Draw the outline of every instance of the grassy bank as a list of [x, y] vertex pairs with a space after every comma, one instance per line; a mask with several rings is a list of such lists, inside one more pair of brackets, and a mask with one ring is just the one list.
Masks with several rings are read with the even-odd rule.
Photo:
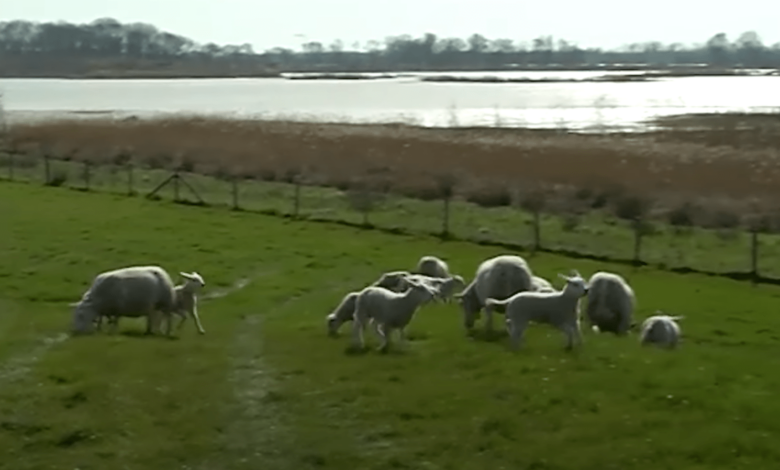
[[[4, 449], [0, 468], [19, 470], [43, 468], [150, 468], [381, 469], [402, 468], [483, 469], [490, 466], [567, 469], [734, 468], [769, 468], [780, 456], [773, 437], [777, 430], [775, 402], [766, 398], [780, 385], [774, 373], [777, 321], [767, 314], [780, 308], [778, 289], [709, 278], [677, 275], [543, 255], [529, 259], [534, 270], [545, 278], [575, 267], [586, 275], [603, 268], [628, 275], [638, 294], [640, 318], [660, 308], [686, 316], [682, 350], [671, 353], [639, 348], [634, 338], [586, 335], [584, 350], [574, 354], [563, 353], [561, 335], [540, 325], [529, 329], [524, 350], [511, 355], [503, 339], [493, 344], [465, 339], [457, 306], [426, 306], [409, 326], [410, 349], [383, 356], [373, 352], [360, 356], [346, 355], [347, 337], [326, 338], [323, 319], [345, 292], [361, 287], [383, 271], [411, 266], [422, 253], [446, 257], [453, 269], [469, 278], [479, 261], [502, 251], [463, 243], [443, 243], [424, 237], [403, 237], [245, 213], [182, 206], [20, 184], [0, 183], [0, 239], [4, 240], [0, 272], [0, 448]], [[200, 309], [207, 335], [198, 337], [189, 323], [177, 341], [137, 337], [143, 323], [124, 319], [118, 335], [68, 339], [60, 335], [68, 320], [66, 304], [79, 296], [91, 278], [101, 270], [134, 263], [159, 263], [173, 272], [196, 269], [206, 277], [206, 297], [222, 291], [228, 295], [203, 301]]]

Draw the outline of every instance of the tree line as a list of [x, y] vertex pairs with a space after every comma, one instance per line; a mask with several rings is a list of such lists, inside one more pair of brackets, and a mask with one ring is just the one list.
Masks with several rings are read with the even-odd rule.
[[640, 66], [658, 68], [680, 65], [703, 64], [718, 67], [780, 68], [780, 43], [769, 46], [753, 30], [743, 33], [733, 41], [724, 33], [717, 33], [702, 44], [691, 46], [653, 42], [631, 44], [616, 50], [581, 47], [573, 42], [551, 36], [542, 36], [526, 42], [503, 38], [490, 39], [480, 34], [474, 34], [466, 38], [440, 37], [431, 33], [416, 37], [404, 35], [352, 44], [348, 48], [340, 39], [328, 44], [315, 41], [304, 42], [299, 49], [277, 47], [257, 53], [250, 44], [202, 44], [183, 36], [164, 31], [145, 23], [123, 23], [110, 18], [102, 18], [86, 24], [60, 22], [38, 23], [18, 20], [0, 23], [0, 76], [115, 76], [139, 74], [166, 76], [255, 76], [291, 72], [467, 70], [506, 70], [544, 68], [578, 69], [602, 66]]

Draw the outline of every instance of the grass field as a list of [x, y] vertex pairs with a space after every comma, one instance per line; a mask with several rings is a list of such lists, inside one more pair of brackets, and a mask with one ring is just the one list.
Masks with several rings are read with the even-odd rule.
[[[345, 292], [359, 288], [386, 270], [410, 267], [422, 254], [437, 254], [449, 260], [453, 270], [470, 278], [479, 261], [502, 252], [497, 249], [420, 237], [406, 237], [239, 212], [185, 206], [25, 184], [3, 183], [0, 187], [0, 463], [1, 469], [234, 469], [482, 469], [486, 468], [539, 469], [773, 468], [780, 456], [777, 440], [779, 403], [771, 398], [780, 385], [775, 369], [778, 365], [780, 289], [707, 277], [676, 275], [545, 255], [528, 258], [535, 272], [548, 278], [574, 267], [586, 275], [603, 268], [627, 275], [638, 293], [640, 319], [660, 308], [684, 316], [684, 344], [675, 352], [639, 348], [635, 338], [586, 335], [583, 350], [566, 354], [561, 335], [543, 326], [530, 328], [522, 351], [509, 353], [505, 339], [489, 343], [465, 338], [458, 309], [452, 305], [425, 306], [409, 327], [409, 349], [388, 354], [347, 355], [348, 337], [327, 338], [323, 319]], [[119, 334], [68, 339], [69, 303], [77, 299], [97, 272], [122, 265], [159, 263], [170, 271], [197, 270], [207, 279], [206, 295], [225, 294], [200, 303], [206, 335], [199, 337], [190, 323], [176, 340], [141, 337], [142, 321], [123, 320]]]

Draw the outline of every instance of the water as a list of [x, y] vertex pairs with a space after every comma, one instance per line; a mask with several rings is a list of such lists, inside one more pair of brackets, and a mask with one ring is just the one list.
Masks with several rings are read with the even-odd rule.
[[0, 88], [11, 121], [46, 118], [65, 113], [79, 117], [135, 115], [141, 117], [157, 113], [213, 113], [240, 117], [359, 122], [405, 122], [428, 126], [490, 126], [632, 131], [646, 129], [645, 119], [671, 114], [734, 111], [777, 112], [780, 108], [780, 76], [667, 78], [656, 81], [613, 83], [439, 83], [419, 81], [415, 76], [442, 75], [582, 79], [606, 74], [597, 72], [514, 72], [416, 73], [393, 79], [355, 80], [220, 79], [124, 80], [1, 79]]

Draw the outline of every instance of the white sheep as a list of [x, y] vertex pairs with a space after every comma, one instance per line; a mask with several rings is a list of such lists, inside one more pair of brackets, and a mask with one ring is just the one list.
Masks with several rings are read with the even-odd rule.
[[355, 303], [355, 309], [353, 317], [353, 345], [361, 348], [365, 348], [364, 332], [367, 325], [372, 322], [376, 333], [383, 340], [378, 350], [386, 351], [389, 346], [392, 330], [398, 330], [400, 341], [405, 343], [405, 336], [404, 329], [409, 324], [418, 308], [432, 300], [436, 294], [435, 290], [426, 284], [409, 281], [410, 288], [402, 293], [392, 292], [384, 288], [372, 286], [367, 287], [359, 293]]
[[532, 287], [534, 291], [539, 292], [555, 292], [555, 290], [551, 283], [547, 280], [541, 277], [537, 276], [532, 276]]
[[450, 277], [450, 272], [447, 263], [439, 258], [434, 256], [427, 255], [420, 258], [415, 269], [415, 273], [437, 278], [446, 278]]
[[645, 345], [652, 344], [670, 349], [676, 348], [682, 331], [676, 321], [686, 318], [683, 316], [671, 316], [663, 314], [658, 310], [655, 315], [644, 320], [641, 326], [640, 340], [640, 344]]
[[562, 331], [566, 336], [566, 350], [572, 349], [576, 341], [578, 345], [582, 343], [579, 318], [577, 312], [577, 305], [581, 297], [588, 293], [588, 285], [576, 270], [572, 270], [572, 276], [558, 275], [567, 281], [562, 291], [548, 292], [540, 292], [528, 291], [518, 293], [507, 299], [501, 300], [490, 298], [486, 299], [485, 306], [486, 312], [497, 306], [502, 306], [506, 308], [506, 316], [505, 321], [513, 349], [518, 349], [525, 330], [530, 322], [548, 324]]
[[384, 288], [396, 292], [401, 292], [406, 290], [406, 286], [403, 282], [404, 278], [413, 274], [409, 272], [400, 270], [402, 271], [393, 271], [382, 274], [378, 280], [374, 282], [371, 286]]
[[[205, 285], [205, 282], [200, 274], [196, 272], [189, 273], [181, 272], [179, 273], [185, 280], [184, 284], [175, 286], [174, 289], [176, 296], [176, 305], [173, 313], [178, 314], [181, 318], [176, 330], [180, 330], [188, 315], [192, 316], [195, 322], [197, 330], [200, 334], [206, 334], [202, 326], [198, 315], [197, 306], [197, 295]], [[166, 332], [170, 335], [171, 325], [171, 317], [167, 316], [167, 327]]]
[[351, 292], [346, 295], [332, 313], [326, 316], [328, 334], [335, 337], [342, 324], [348, 321], [352, 321], [355, 309], [356, 300], [360, 292]]
[[620, 275], [607, 272], [597, 272], [590, 277], [588, 283], [589, 287], [585, 315], [594, 332], [611, 332], [621, 336], [626, 334], [632, 327], [632, 320], [636, 302], [634, 291]]
[[424, 283], [433, 288], [437, 291], [436, 299], [449, 304], [457, 289], [462, 290], [465, 286], [465, 281], [460, 275], [452, 275], [442, 278], [419, 274], [410, 274], [402, 278], [399, 283], [400, 291], [404, 291], [409, 288], [409, 281], [413, 282]]
[[167, 272], [159, 266], [132, 266], [104, 272], [97, 275], [88, 289], [83, 295], [80, 301], [69, 305], [73, 307], [72, 326], [74, 333], [89, 333], [95, 325], [95, 320], [103, 316], [109, 317], [115, 328], [119, 317], [146, 317], [147, 322], [146, 333], [151, 335], [154, 314], [170, 315], [176, 309], [176, 296], [173, 283]]
[[[474, 322], [478, 318], [487, 298], [500, 299], [505, 299], [519, 292], [532, 290], [532, 272], [526, 261], [521, 257], [513, 255], [500, 255], [484, 261], [480, 264], [472, 281], [462, 292], [454, 296], [461, 305], [464, 315], [464, 325], [468, 332], [473, 331]], [[492, 310], [485, 310], [485, 329], [488, 334], [492, 333], [493, 328], [492, 319]], [[504, 308], [495, 309], [500, 312]]]

